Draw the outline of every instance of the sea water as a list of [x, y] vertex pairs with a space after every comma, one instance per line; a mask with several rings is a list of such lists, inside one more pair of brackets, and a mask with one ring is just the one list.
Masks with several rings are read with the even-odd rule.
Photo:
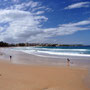
[[77, 57], [75, 56], [80, 57], [90, 57], [90, 46], [61, 46], [57, 47], [17, 47], [11, 48], [14, 50], [21, 51], [26, 53], [35, 55], [45, 57], [61, 57], [62, 56], [63, 57], [68, 56], [72, 56]]

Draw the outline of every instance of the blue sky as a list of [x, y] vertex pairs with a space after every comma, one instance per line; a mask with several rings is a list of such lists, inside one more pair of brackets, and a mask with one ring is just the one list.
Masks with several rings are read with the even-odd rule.
[[0, 0], [0, 41], [3, 41], [11, 43], [25, 42], [38, 43], [50, 43], [69, 44], [81, 44], [90, 45], [90, 0]]

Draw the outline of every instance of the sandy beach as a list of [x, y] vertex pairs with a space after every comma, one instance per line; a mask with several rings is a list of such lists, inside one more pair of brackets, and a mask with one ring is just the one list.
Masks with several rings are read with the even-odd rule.
[[50, 66], [52, 67], [46, 66], [35, 66], [23, 65], [9, 64], [11, 63], [0, 62], [0, 90], [89, 90], [85, 84], [84, 79], [87, 74], [88, 71], [85, 69], [74, 68], [62, 67], [58, 67]]
[[[42, 58], [30, 55], [28, 56], [27, 54], [18, 52], [13, 52], [13, 53], [9, 51], [8, 54], [13, 56], [12, 62], [9, 61], [9, 56], [5, 54], [5, 49], [4, 52], [4, 58], [1, 58], [0, 61], [0, 90], [90, 90], [89, 85], [89, 81], [88, 83], [86, 82], [88, 78], [88, 82], [90, 79], [88, 76], [87, 78], [88, 73], [88, 69], [83, 67], [84, 68], [79, 67], [75, 67], [71, 66], [70, 67], [59, 65], [61, 64], [55, 65], [49, 65], [51, 62], [52, 61], [47, 62], [50, 63], [48, 64], [44, 62], [42, 62], [46, 64], [39, 63], [41, 62], [39, 61], [43, 61], [41, 60], [46, 58]], [[26, 64], [22, 64], [25, 63], [25, 59], [27, 62]], [[2, 56], [1, 54], [0, 58]], [[29, 62], [27, 61], [30, 60]], [[47, 59], [45, 60], [47, 61]], [[18, 65], [17, 63], [18, 61]], [[31, 61], [31, 65], [30, 63]], [[4, 60], [5, 59], [7, 60]], [[40, 62], [37, 62], [38, 61]], [[22, 62], [24, 63], [21, 63]], [[30, 64], [27, 64], [28, 63]]]

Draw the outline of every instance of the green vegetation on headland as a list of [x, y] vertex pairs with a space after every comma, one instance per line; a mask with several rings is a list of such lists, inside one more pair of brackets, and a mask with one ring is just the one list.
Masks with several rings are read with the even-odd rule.
[[64, 44], [53, 44], [43, 43], [39, 44], [41, 43], [23, 43], [11, 44], [1, 41], [0, 43], [0, 47], [16, 47], [23, 46], [21, 47], [28, 46], [40, 46], [49, 47], [47, 46], [52, 47], [65, 46], [82, 46], [84, 45], [78, 44], [70, 45], [66, 44], [68, 45]]

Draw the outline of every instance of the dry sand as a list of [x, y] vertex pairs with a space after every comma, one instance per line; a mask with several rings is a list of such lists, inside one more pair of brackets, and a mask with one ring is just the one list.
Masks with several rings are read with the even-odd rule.
[[84, 79], [88, 72], [88, 70], [81, 68], [83, 69], [79, 68], [65, 67], [46, 66], [42, 66], [30, 65], [9, 64], [11, 63], [0, 62], [0, 90], [90, 90], [90, 89], [88, 89], [84, 82]]

